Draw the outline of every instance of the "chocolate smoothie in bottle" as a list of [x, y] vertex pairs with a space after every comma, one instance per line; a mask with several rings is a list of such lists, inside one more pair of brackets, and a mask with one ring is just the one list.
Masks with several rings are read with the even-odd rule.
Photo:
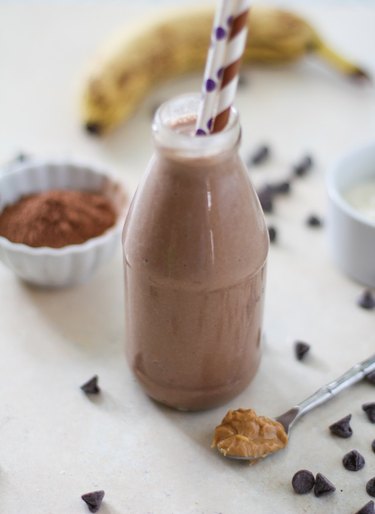
[[233, 109], [226, 130], [215, 134], [198, 137], [194, 135], [194, 124], [200, 96], [186, 95], [173, 99], [159, 108], [153, 123], [154, 153], [145, 176], [134, 198], [124, 227], [123, 240], [126, 304], [126, 352], [129, 363], [143, 389], [153, 399], [178, 409], [195, 410], [209, 408], [226, 402], [245, 388], [256, 373], [260, 358], [262, 333], [262, 317], [268, 247], [268, 235], [261, 207], [242, 160], [239, 156], [240, 129], [237, 111]]

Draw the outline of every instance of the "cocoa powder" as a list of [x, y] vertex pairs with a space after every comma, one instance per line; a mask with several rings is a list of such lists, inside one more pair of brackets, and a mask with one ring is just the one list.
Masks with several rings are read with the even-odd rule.
[[105, 232], [109, 228], [114, 225], [116, 218], [115, 210], [111, 203], [104, 195], [96, 193], [68, 190], [52, 190], [22, 197], [19, 201], [6, 207], [0, 215], [0, 235], [16, 243], [21, 243], [34, 247], [44, 246], [58, 248], [68, 245], [82, 243]]

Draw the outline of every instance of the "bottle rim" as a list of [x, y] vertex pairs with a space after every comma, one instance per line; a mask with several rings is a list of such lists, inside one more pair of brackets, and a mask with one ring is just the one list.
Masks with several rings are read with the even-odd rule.
[[199, 136], [176, 130], [177, 121], [190, 121], [193, 123], [196, 119], [201, 97], [201, 95], [196, 93], [187, 93], [175, 97], [163, 103], [157, 110], [154, 117], [152, 125], [152, 130], [154, 141], [157, 147], [172, 150], [177, 154], [184, 154], [184, 156], [198, 156], [203, 157], [213, 155], [227, 151], [233, 148], [239, 142], [240, 136], [240, 132], [239, 115], [237, 109], [232, 106], [228, 123], [223, 131]]

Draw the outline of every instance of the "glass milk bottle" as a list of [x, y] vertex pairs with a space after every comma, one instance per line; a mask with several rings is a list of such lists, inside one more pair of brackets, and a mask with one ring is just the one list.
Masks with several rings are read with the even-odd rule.
[[229, 123], [223, 132], [205, 136], [194, 136], [194, 124], [199, 102], [199, 95], [184, 95], [165, 103], [156, 113], [152, 126], [155, 151], [144, 178], [135, 195], [126, 220], [123, 235], [126, 305], [126, 352], [129, 363], [144, 391], [153, 399], [181, 410], [196, 410], [209, 408], [226, 402], [245, 388], [256, 373], [260, 358], [262, 331], [262, 317], [268, 247], [268, 234], [260, 204], [238, 152], [241, 132], [237, 112], [232, 108]]

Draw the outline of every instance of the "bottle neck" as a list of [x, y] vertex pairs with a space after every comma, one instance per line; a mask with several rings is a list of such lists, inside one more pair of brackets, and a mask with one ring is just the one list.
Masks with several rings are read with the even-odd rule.
[[179, 160], [201, 161], [207, 158], [218, 159], [237, 150], [241, 134], [238, 114], [236, 110], [232, 108], [228, 125], [222, 132], [199, 136], [195, 135], [195, 124], [201, 96], [193, 93], [176, 97], [160, 106], [154, 117], [152, 128], [154, 143], [156, 148], [164, 157]]

